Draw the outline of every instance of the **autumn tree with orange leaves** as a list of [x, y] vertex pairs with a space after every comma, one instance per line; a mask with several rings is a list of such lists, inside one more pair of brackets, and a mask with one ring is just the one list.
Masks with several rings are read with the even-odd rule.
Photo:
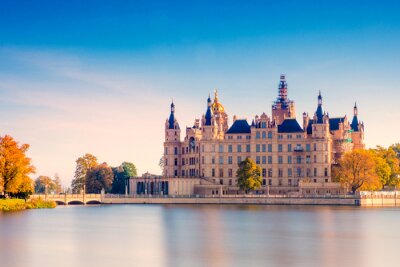
[[32, 181], [29, 177], [29, 175], [34, 173], [35, 169], [31, 163], [31, 159], [26, 156], [26, 153], [29, 148], [28, 144], [20, 144], [8, 135], [3, 136], [5, 137], [0, 137], [0, 189], [3, 194], [8, 194], [14, 196], [21, 196], [26, 198], [33, 190]]

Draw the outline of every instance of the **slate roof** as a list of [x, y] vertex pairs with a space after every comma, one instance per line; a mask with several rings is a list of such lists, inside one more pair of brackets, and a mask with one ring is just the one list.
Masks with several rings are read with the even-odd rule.
[[228, 130], [226, 133], [229, 134], [249, 133], [251, 132], [250, 130], [250, 126], [247, 121], [248, 120], [242, 119], [237, 119], [233, 124]]
[[354, 116], [351, 124], [351, 128], [355, 131], [357, 131], [355, 132], [359, 131], [359, 129], [358, 124], [359, 124], [357, 116]]
[[303, 132], [303, 130], [299, 124], [296, 119], [285, 119], [282, 123], [282, 124], [278, 126], [278, 133], [294, 133]]
[[[335, 131], [339, 129], [339, 124], [340, 122], [344, 122], [344, 117], [340, 117], [338, 118], [331, 118], [329, 119], [330, 127], [330, 131]], [[307, 134], [312, 134], [312, 127], [313, 121], [309, 121], [309, 123], [307, 129]]]

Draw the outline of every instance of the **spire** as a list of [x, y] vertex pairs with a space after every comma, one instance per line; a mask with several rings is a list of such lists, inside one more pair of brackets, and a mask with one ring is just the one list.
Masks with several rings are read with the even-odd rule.
[[321, 91], [319, 91], [318, 100], [318, 106], [316, 111], [317, 123], [323, 123], [323, 118], [324, 114], [322, 106], [322, 98]]
[[175, 110], [175, 106], [173, 100], [172, 101], [170, 108], [170, 114], [168, 122], [168, 128], [170, 129], [174, 129], [175, 118], [174, 114]]
[[207, 100], [207, 110], [205, 116], [205, 121], [206, 119], [205, 125], [209, 126], [213, 124], [211, 123], [212, 119], [212, 112], [211, 107], [212, 105], [210, 95], [209, 96]]
[[355, 131], [358, 131], [359, 129], [358, 112], [357, 104], [355, 103], [353, 110], [354, 114], [353, 119], [351, 124], [351, 128]]
[[278, 101], [281, 102], [285, 102], [287, 99], [287, 84], [285, 76], [285, 74], [281, 74], [280, 77], [280, 82], [278, 88]]

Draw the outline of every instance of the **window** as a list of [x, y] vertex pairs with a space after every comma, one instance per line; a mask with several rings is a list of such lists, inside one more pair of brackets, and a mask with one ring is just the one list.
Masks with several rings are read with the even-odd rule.
[[256, 159], [256, 164], [260, 164], [260, 156], [257, 156]]
[[314, 151], [318, 150], [317, 149], [317, 145], [318, 144], [314, 143]]
[[269, 168], [268, 171], [268, 177], [272, 177], [273, 176], [273, 172], [272, 168]]
[[292, 152], [292, 144], [288, 144], [288, 149], [287, 147], [288, 152]]
[[271, 186], [272, 184], [272, 179], [268, 179], [268, 185]]
[[290, 133], [288, 136], [287, 134], [287, 139], [292, 139], [292, 135]]
[[310, 152], [310, 144], [306, 144], [306, 152]]
[[288, 177], [292, 177], [292, 168], [288, 168]]
[[[233, 173], [232, 169], [228, 169], [228, 176], [231, 177], [232, 177]], [[231, 178], [230, 180], [230, 183], [232, 182]], [[230, 185], [231, 185], [232, 184], [230, 184]]]
[[221, 186], [222, 184], [223, 186], [223, 179], [221, 179], [219, 181]]
[[262, 122], [261, 124], [261, 128], [266, 128], [266, 122]]
[[204, 164], [204, 156], [202, 156], [202, 164]]
[[291, 186], [292, 186], [292, 179], [288, 179], [288, 185]]
[[241, 145], [237, 145], [237, 152], [242, 152], [242, 150], [241, 147], [242, 149]]
[[265, 186], [266, 184], [266, 179], [263, 179], [262, 181], [262, 185]]
[[249, 136], [248, 134], [246, 137], [247, 140], [250, 140], [251, 138], [250, 134]]
[[317, 175], [317, 168], [314, 168], [314, 177], [318, 176]]
[[260, 139], [260, 132], [257, 131], [256, 134], [256, 139]]
[[228, 159], [228, 164], [232, 164], [232, 156], [229, 156]]
[[325, 178], [326, 177], [328, 176], [328, 168], [325, 168], [324, 171]]
[[186, 171], [182, 170], [182, 176], [185, 176], [185, 172]]
[[268, 133], [268, 139], [272, 139], [273, 135], [273, 134], [270, 130]]
[[309, 164], [311, 163], [311, 159], [309, 155], [307, 155], [306, 158], [306, 163]]
[[296, 135], [297, 140], [298, 139], [301, 139], [303, 137], [300, 135]]
[[282, 186], [282, 179], [279, 179], [278, 181], [278, 185], [281, 186]]
[[212, 164], [215, 164], [215, 157], [213, 155], [212, 160]]
[[297, 156], [296, 158], [296, 162], [297, 164], [301, 164], [302, 159], [301, 156]]
[[178, 147], [174, 147], [174, 155], [177, 155], [178, 153]]
[[168, 147], [165, 147], [165, 155], [168, 155]]
[[278, 156], [278, 164], [282, 164], [283, 162], [283, 160], [282, 156]]
[[219, 164], [224, 164], [223, 156], [220, 156], [219, 159]]
[[263, 168], [262, 171], [262, 177], [266, 177], [267, 176], [267, 172], [266, 168]]
[[262, 139], [266, 139], [267, 135], [265, 131], [263, 131], [262, 134]]
[[223, 177], [224, 176], [223, 169], [219, 169], [219, 177]]
[[203, 144], [201, 150], [202, 148], [202, 152], [204, 152], [204, 146]]
[[318, 156], [314, 155], [314, 163], [317, 163], [317, 157]]
[[185, 159], [182, 159], [182, 165], [185, 165]]
[[300, 177], [301, 177], [302, 173], [302, 172], [301, 168], [297, 168], [297, 176]]
[[292, 156], [288, 156], [288, 164], [292, 164]]
[[230, 145], [232, 144], [228, 145], [228, 152], [231, 153], [232, 153], [232, 145]]
[[266, 156], [262, 156], [262, 164], [266, 164]]
[[[229, 186], [232, 186], [232, 179], [229, 179]], [[231, 177], [231, 176], [230, 175], [230, 177]]]
[[283, 139], [283, 135], [278, 135], [278, 139]]
[[278, 171], [278, 177], [283, 177], [283, 169], [279, 168]]
[[250, 144], [247, 144], [246, 147], [246, 152], [250, 152], [251, 150]]
[[212, 177], [215, 177], [215, 170], [216, 169], [212, 168]]
[[178, 164], [178, 159], [176, 157], [174, 160], [174, 165], [177, 166]]
[[307, 168], [306, 172], [306, 176], [309, 177], [311, 176], [311, 172], [310, 168]]
[[224, 152], [223, 145], [219, 145], [219, 153], [223, 153]]
[[239, 165], [242, 161], [241, 156], [238, 156], [237, 158], [237, 162]]
[[268, 152], [272, 152], [272, 144], [268, 144]]
[[242, 136], [237, 136], [237, 139], [240, 140], [242, 139]]
[[278, 144], [278, 152], [282, 152], [283, 148], [282, 144]]
[[257, 144], [256, 147], [256, 152], [260, 152], [260, 144]]
[[272, 156], [268, 156], [268, 164], [272, 164]]
[[266, 152], [266, 144], [262, 144], [262, 152]]
[[177, 177], [178, 175], [178, 171], [176, 169], [174, 172], [174, 176]]

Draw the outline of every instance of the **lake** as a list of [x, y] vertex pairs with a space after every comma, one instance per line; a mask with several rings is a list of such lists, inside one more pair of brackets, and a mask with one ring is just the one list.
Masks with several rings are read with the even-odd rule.
[[0, 213], [0, 266], [46, 267], [51, 266], [110, 266], [114, 267], [125, 266], [400, 266], [400, 209], [323, 206], [258, 206], [216, 205], [100, 205], [98, 206], [69, 206], [46, 210], [29, 210], [20, 212]]

